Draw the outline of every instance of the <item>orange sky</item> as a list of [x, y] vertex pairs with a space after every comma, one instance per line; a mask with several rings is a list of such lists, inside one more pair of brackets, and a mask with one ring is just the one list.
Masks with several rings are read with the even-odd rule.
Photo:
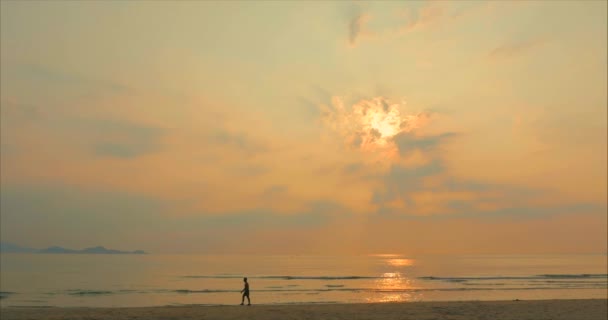
[[23, 2], [3, 1], [1, 13], [1, 240], [34, 247], [57, 245], [77, 248], [95, 245], [160, 252], [497, 253], [607, 252], [607, 75], [607, 10], [605, 1], [445, 1], [292, 3], [288, 2]]

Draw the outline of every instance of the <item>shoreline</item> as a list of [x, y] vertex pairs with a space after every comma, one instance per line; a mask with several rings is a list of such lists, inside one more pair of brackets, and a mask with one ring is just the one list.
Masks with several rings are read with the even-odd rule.
[[570, 299], [566, 300], [522, 300], [500, 301], [436, 301], [336, 304], [275, 304], [244, 306], [236, 305], [196, 305], [174, 306], [102, 308], [94, 307], [0, 307], [0, 319], [27, 319], [78, 319], [87, 318], [104, 320], [109, 319], [223, 319], [267, 319], [271, 320], [288, 319], [396, 319], [479, 319], [513, 320], [518, 319], [565, 319], [608, 320], [608, 299]]

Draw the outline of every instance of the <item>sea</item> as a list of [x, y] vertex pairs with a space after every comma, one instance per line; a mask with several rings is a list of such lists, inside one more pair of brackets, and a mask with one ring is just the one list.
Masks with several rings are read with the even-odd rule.
[[208, 305], [234, 305], [240, 303], [244, 276], [249, 280], [252, 304], [308, 304], [484, 300], [507, 300], [608, 298], [608, 256], [604, 254], [572, 255], [516, 255], [412, 256], [397, 254], [385, 254], [350, 256], [278, 255], [173, 255], [151, 254], [142, 255], [84, 254], [0, 254], [0, 306], [69, 307], [118, 307]]

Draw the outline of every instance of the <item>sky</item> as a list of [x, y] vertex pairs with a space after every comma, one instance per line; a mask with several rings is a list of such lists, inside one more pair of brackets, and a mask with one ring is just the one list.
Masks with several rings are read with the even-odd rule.
[[0, 240], [37, 248], [56, 245], [75, 249], [99, 245], [122, 250], [142, 249], [154, 253], [349, 254], [393, 253], [412, 254], [485, 254], [604, 253], [607, 249], [607, 1], [375, 1], [371, 2], [209, 1], [164, 2], [160, 1], [1, 1], [0, 98]]

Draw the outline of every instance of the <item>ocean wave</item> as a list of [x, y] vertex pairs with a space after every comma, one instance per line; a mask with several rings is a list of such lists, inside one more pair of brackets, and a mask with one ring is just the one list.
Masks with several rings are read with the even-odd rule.
[[[307, 295], [331, 292], [370, 293], [381, 293], [398, 294], [409, 293], [438, 292], [505, 291], [525, 291], [534, 290], [589, 289], [601, 289], [608, 288], [606, 284], [599, 284], [591, 286], [581, 285], [562, 285], [552, 286], [533, 284], [514, 285], [490, 283], [485, 286], [478, 284], [455, 287], [433, 288], [421, 288], [417, 287], [401, 288], [350, 287], [346, 287], [343, 285], [326, 285], [322, 288], [266, 288], [251, 290], [253, 294], [258, 293], [279, 293], [285, 295], [294, 295], [303, 294]], [[105, 290], [68, 290], [61, 293], [57, 292], [54, 294], [64, 294], [72, 296], [99, 296], [119, 294], [130, 294], [134, 295], [141, 294], [155, 294], [153, 293], [188, 295], [223, 294], [232, 294], [240, 292], [240, 290], [212, 289], [151, 289], [149, 290], [142, 290], [125, 292], [124, 290], [109, 291]], [[2, 292], [5, 298], [13, 292]]]
[[[261, 276], [249, 276], [248, 279], [265, 279], [288, 280], [349, 280], [372, 279], [376, 279], [393, 278], [389, 276], [322, 276], [301, 276], [279, 275], [263, 275]], [[181, 278], [197, 278], [220, 279], [239, 279], [245, 277], [241, 275], [186, 275]]]
[[[252, 293], [258, 292], [263, 293], [277, 293], [294, 295], [292, 294], [316, 294], [326, 292], [352, 292], [375, 293], [406, 293], [429, 292], [447, 292], [470, 291], [515, 291], [520, 290], [524, 291], [533, 290], [542, 290], [553, 289], [557, 290], [564, 289], [596, 289], [598, 288], [580, 287], [553, 287], [549, 288], [544, 286], [531, 286], [527, 287], [502, 287], [498, 288], [492, 287], [465, 287], [443, 288], [393, 288], [389, 289], [375, 288], [330, 288], [308, 289], [282, 289], [272, 290], [266, 289], [256, 290], [252, 290]], [[231, 293], [240, 292], [237, 290], [196, 290], [181, 289], [177, 290], [173, 290], [172, 292], [183, 294], [198, 294], [221, 293]]]
[[538, 275], [539, 277], [552, 278], [559, 279], [580, 278], [604, 278], [608, 279], [608, 274], [541, 274], [543, 275]]
[[241, 292], [238, 290], [228, 290], [214, 289], [194, 290], [183, 289], [180, 289], [176, 290], [171, 291], [173, 292], [182, 294], [186, 294], [205, 293], [227, 293], [232, 292], [230, 293], [237, 292]]
[[366, 276], [260, 276], [256, 278], [265, 279], [269, 279], [292, 280], [350, 280], [371, 279], [375, 279], [392, 278], [390, 277]]
[[[560, 279], [608, 279], [608, 274], [540, 274], [542, 275], [520, 276], [474, 276], [460, 277], [438, 276], [429, 276], [417, 277], [421, 280], [432, 280], [452, 282], [480, 281], [493, 280], [536, 280], [549, 279], [553, 280]], [[355, 280], [382, 279], [400, 277], [395, 275], [371, 276], [348, 275], [342, 276], [304, 276], [282, 275], [260, 275], [256, 276], [249, 276], [248, 279], [262, 279], [285, 280], [318, 280], [322, 281], [339, 280]], [[216, 275], [190, 275], [180, 276], [183, 278], [195, 278], [218, 279], [240, 279], [246, 276], [241, 275], [226, 274], [220, 274]]]
[[[393, 278], [400, 276], [362, 276], [356, 275], [334, 276], [302, 276], [280, 275], [265, 275], [251, 276], [250, 278], [257, 279], [278, 280], [278, 283], [252, 290], [252, 292], [289, 294], [316, 294], [326, 292], [341, 292], [398, 293], [406, 293], [432, 291], [474, 291], [529, 290], [576, 289], [603, 289], [608, 288], [608, 274], [539, 274], [526, 276], [470, 276], [460, 277], [438, 276], [427, 276], [415, 278], [421, 281], [416, 287], [383, 289], [374, 286], [375, 281], [359, 281], [351, 282], [347, 280], [369, 280]], [[204, 285], [203, 288], [183, 288], [179, 289], [151, 288], [137, 290], [125, 289], [116, 290], [88, 289], [76, 289], [46, 293], [51, 295], [90, 296], [151, 294], [157, 293], [168, 294], [215, 294], [239, 293], [239, 289], [218, 289]], [[299, 284], [289, 284], [280, 281], [289, 281], [291, 280], [306, 280], [329, 281], [339, 280], [341, 282], [322, 282], [312, 288], [303, 287]], [[217, 275], [191, 275], [182, 277], [189, 278], [241, 278], [241, 275], [221, 274]], [[421, 283], [425, 281], [450, 283], [445, 287], [436, 288], [435, 286], [429, 288]], [[1, 291], [0, 299], [6, 299], [15, 292]]]
[[540, 274], [542, 275], [522, 276], [482, 276], [474, 277], [476, 276], [466, 277], [442, 277], [430, 276], [418, 277], [418, 279], [423, 280], [439, 281], [454, 282], [477, 281], [498, 280], [534, 280], [557, 279], [608, 279], [608, 274]]
[[68, 290], [68, 295], [90, 296], [105, 295], [109, 295], [117, 293], [116, 291], [111, 291], [93, 290]]
[[[239, 279], [244, 277], [245, 276], [237, 275], [187, 275], [185, 276], [181, 276], [181, 278], [201, 278], [220, 279]], [[250, 277], [248, 278], [252, 278], [254, 277]]]

